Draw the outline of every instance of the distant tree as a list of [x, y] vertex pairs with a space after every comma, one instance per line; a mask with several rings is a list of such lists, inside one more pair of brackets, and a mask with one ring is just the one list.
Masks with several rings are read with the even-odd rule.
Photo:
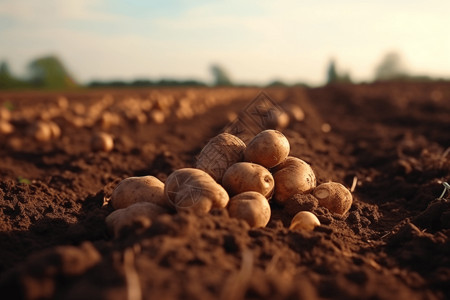
[[276, 79], [272, 81], [268, 84], [267, 83], [267, 87], [284, 87], [288, 86], [287, 84], [280, 80]]
[[72, 88], [77, 86], [76, 82], [66, 69], [62, 62], [55, 56], [48, 56], [40, 58], [34, 60], [29, 64], [30, 78], [30, 82], [33, 86], [53, 89]]
[[9, 66], [8, 66], [7, 62], [3, 61], [0, 64], [0, 75], [3, 75], [10, 76]]
[[12, 78], [11, 73], [10, 73], [8, 64], [4, 61], [0, 63], [0, 87], [5, 88], [7, 88], [11, 86], [11, 82]]
[[379, 64], [375, 70], [375, 80], [389, 80], [400, 79], [404, 78], [408, 76], [404, 62], [400, 55], [396, 52], [387, 52], [384, 56]]
[[21, 87], [25, 86], [25, 82], [13, 76], [11, 73], [8, 64], [4, 61], [0, 63], [0, 89], [4, 89]]
[[349, 73], [347, 72], [340, 74], [337, 70], [336, 63], [334, 59], [331, 59], [328, 66], [327, 71], [327, 84], [338, 83], [351, 83], [352, 81]]
[[230, 78], [225, 70], [220, 66], [215, 64], [211, 66], [211, 71], [213, 75], [214, 79], [214, 85], [219, 86], [223, 86], [232, 85]]
[[338, 81], [338, 75], [337, 73], [335, 61], [332, 59], [329, 63], [327, 71], [327, 84], [334, 83]]
[[154, 84], [151, 80], [147, 79], [135, 79], [129, 83], [130, 86], [139, 87], [146, 87], [154, 85]]
[[88, 87], [96, 88], [97, 87], [142, 87], [165, 86], [206, 86], [206, 84], [200, 81], [189, 79], [185, 80], [167, 79], [161, 79], [156, 81], [152, 81], [144, 78], [139, 78], [141, 79], [137, 79], [127, 82], [129, 81], [112, 80], [114, 81], [102, 81], [94, 80], [87, 84]]

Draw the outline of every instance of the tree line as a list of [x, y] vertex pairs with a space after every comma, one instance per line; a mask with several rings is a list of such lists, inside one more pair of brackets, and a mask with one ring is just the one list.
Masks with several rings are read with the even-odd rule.
[[[64, 65], [62, 61], [55, 55], [49, 55], [32, 60], [28, 65], [28, 75], [22, 78], [13, 75], [10, 70], [8, 64], [4, 61], [0, 63], [0, 89], [71, 89], [85, 87], [91, 88], [104, 87], [141, 87], [164, 86], [208, 86], [211, 85], [201, 81], [188, 79], [186, 80], [164, 79], [155, 80], [143, 79], [136, 79], [128, 81], [118, 80], [94, 80], [86, 84], [80, 84], [71, 74]], [[413, 75], [409, 74], [401, 57], [397, 52], [390, 52], [385, 55], [377, 66], [374, 73], [374, 81], [425, 81], [438, 80], [427, 76]], [[326, 84], [347, 83], [353, 83], [350, 73], [339, 70], [335, 60], [331, 58], [326, 71]], [[235, 83], [223, 67], [214, 63], [210, 68], [213, 79], [213, 86], [242, 86], [242, 84]], [[274, 80], [265, 86], [292, 86], [279, 80]], [[308, 86], [303, 83], [298, 83], [297, 85]]]

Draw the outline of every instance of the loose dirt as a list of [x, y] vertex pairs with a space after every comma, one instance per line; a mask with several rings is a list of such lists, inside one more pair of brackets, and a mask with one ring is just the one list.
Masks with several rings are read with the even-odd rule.
[[[285, 208], [271, 202], [272, 218], [266, 228], [250, 228], [245, 222], [229, 217], [226, 210], [214, 210], [205, 216], [186, 212], [160, 215], [146, 231], [131, 228], [115, 238], [108, 232], [104, 220], [112, 210], [107, 200], [117, 183], [129, 176], [153, 175], [163, 181], [176, 169], [194, 166], [196, 157], [207, 142], [236, 119], [261, 90], [254, 88], [201, 88], [94, 90], [63, 93], [27, 92], [0, 92], [1, 120], [6, 120], [15, 127], [12, 134], [0, 134], [0, 290], [2, 299], [336, 299], [450, 299], [450, 191], [438, 200], [444, 189], [443, 182], [450, 182], [450, 83], [396, 83], [329, 86], [315, 89], [293, 88], [269, 88], [264, 90], [277, 105], [296, 104], [304, 110], [305, 120], [292, 122], [282, 130], [291, 144], [291, 154], [308, 162], [314, 170], [318, 182], [337, 181], [353, 189], [353, 204], [349, 212], [343, 216], [332, 214], [312, 201], [297, 196]], [[289, 220], [299, 210], [309, 210], [317, 215], [322, 225], [311, 232], [288, 231]], [[37, 120], [53, 120], [61, 130], [61, 136], [42, 142], [33, 138], [32, 128]], [[115, 145], [111, 153], [91, 150], [91, 138], [97, 130], [113, 134]]]

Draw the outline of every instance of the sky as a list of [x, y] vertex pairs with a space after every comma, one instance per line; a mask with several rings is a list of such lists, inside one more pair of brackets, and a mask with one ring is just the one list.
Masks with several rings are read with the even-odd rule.
[[155, 80], [160, 78], [193, 79], [212, 82], [211, 65], [218, 64], [224, 68], [234, 82], [264, 84], [278, 79], [288, 83], [304, 82], [313, 85], [323, 84], [326, 79], [326, 70], [331, 59], [335, 60], [338, 71], [349, 72], [354, 81], [373, 80], [375, 69], [387, 52], [394, 51], [400, 54], [409, 73], [450, 78], [450, 0], [384, 0], [372, 1], [342, 0], [282, 0], [278, 1], [256, 0], [154, 0], [0, 0], [0, 61], [5, 59], [14, 75], [24, 76], [28, 64], [35, 58], [52, 54], [57, 55], [78, 81], [84, 83], [94, 80], [133, 80], [139, 78]]

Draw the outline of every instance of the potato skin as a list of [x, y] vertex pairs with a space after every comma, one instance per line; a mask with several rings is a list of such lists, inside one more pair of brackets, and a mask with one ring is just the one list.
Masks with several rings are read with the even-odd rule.
[[222, 185], [227, 190], [230, 195], [234, 195], [248, 191], [255, 191], [260, 193], [268, 199], [272, 196], [274, 188], [274, 180], [272, 175], [267, 169], [260, 165], [247, 162], [238, 162], [229, 167], [223, 176]]
[[275, 182], [275, 187], [274, 198], [278, 203], [283, 204], [290, 198], [296, 194], [305, 194], [310, 192], [316, 187], [316, 177], [310, 165], [297, 157], [289, 156], [285, 161], [274, 169], [273, 175]]
[[291, 224], [289, 228], [291, 230], [296, 230], [313, 231], [316, 226], [320, 226], [320, 222], [316, 216], [312, 213], [308, 211], [300, 211], [295, 215], [291, 221]]
[[245, 143], [240, 138], [228, 133], [221, 133], [210, 140], [204, 147], [197, 158], [196, 168], [203, 170], [220, 183], [225, 172], [231, 165], [242, 160], [243, 154], [246, 147]]
[[225, 189], [214, 180], [209, 174], [202, 170], [193, 168], [183, 168], [177, 170], [170, 174], [165, 183], [164, 192], [169, 203], [179, 211], [188, 209], [206, 213], [210, 211], [213, 208], [224, 208], [228, 203], [229, 197]]
[[249, 191], [238, 194], [231, 198], [227, 208], [228, 208], [229, 216], [235, 218], [241, 219], [246, 221], [251, 227], [265, 227], [269, 221], [271, 216], [271, 211], [270, 206], [266, 198], [262, 194], [253, 191]]
[[167, 210], [162, 207], [150, 202], [137, 202], [127, 207], [115, 210], [106, 217], [105, 221], [108, 228], [114, 235], [115, 237], [119, 236], [121, 230], [126, 227], [130, 227], [134, 224], [139, 223], [140, 227], [144, 229], [150, 227], [152, 220], [153, 219], [162, 214], [167, 213]]
[[111, 196], [110, 202], [114, 209], [118, 209], [125, 208], [134, 203], [141, 202], [150, 202], [158, 205], [162, 207], [169, 207], [165, 198], [164, 189], [164, 183], [154, 176], [144, 176], [140, 177], [130, 177], [126, 178], [119, 183], [114, 190]]
[[280, 132], [276, 130], [269, 129], [260, 132], [250, 141], [246, 148], [244, 152], [244, 161], [251, 162], [262, 165], [267, 168], [272, 168], [284, 161], [288, 155], [290, 150], [289, 142], [285, 136]]
[[323, 183], [316, 187], [312, 192], [313, 196], [317, 198], [320, 206], [327, 208], [330, 212], [338, 214], [343, 215], [349, 210], [352, 204], [353, 200], [351, 192], [347, 188], [341, 184], [336, 182], [326, 182], [328, 183]]

